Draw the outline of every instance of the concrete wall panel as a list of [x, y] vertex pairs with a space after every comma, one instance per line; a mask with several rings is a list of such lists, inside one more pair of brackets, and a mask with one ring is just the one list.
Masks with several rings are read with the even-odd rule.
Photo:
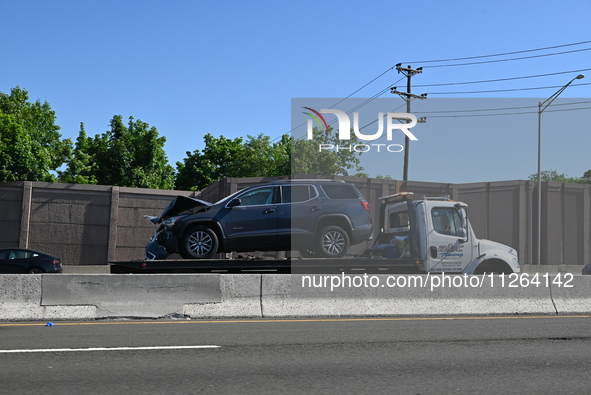
[[186, 275], [52, 275], [43, 276], [41, 302], [41, 306], [76, 306], [87, 305], [96, 307], [97, 318], [110, 317], [161, 317], [169, 315], [182, 315], [185, 303], [218, 303], [222, 301], [219, 274], [197, 276]]

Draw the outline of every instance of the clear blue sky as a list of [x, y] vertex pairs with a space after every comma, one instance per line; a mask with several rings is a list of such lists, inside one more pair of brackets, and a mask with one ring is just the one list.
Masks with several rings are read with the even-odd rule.
[[[591, 68], [591, 43], [505, 56], [511, 58], [571, 51], [579, 52], [503, 62], [463, 66], [431, 67], [442, 64], [427, 61], [507, 53], [591, 41], [589, 26], [591, 4], [588, 0], [544, 1], [422, 1], [418, 2], [378, 1], [166, 1], [32, 1], [0, 0], [0, 34], [1, 39], [0, 91], [7, 92], [17, 85], [29, 91], [31, 100], [48, 101], [56, 113], [63, 137], [76, 138], [82, 121], [89, 135], [105, 132], [113, 115], [132, 116], [156, 127], [167, 140], [165, 148], [171, 164], [184, 159], [185, 152], [203, 148], [203, 136], [206, 132], [231, 138], [263, 133], [275, 138], [291, 130], [291, 98], [344, 98], [381, 74], [385, 74], [352, 96], [359, 98], [372, 97], [402, 77], [392, 67], [398, 62], [424, 68], [424, 73], [413, 78], [413, 93], [429, 93], [429, 98], [412, 109], [428, 111], [465, 111], [471, 99], [532, 99], [525, 102], [508, 100], [511, 106], [535, 106], [540, 98], [547, 98], [582, 70]], [[420, 141], [412, 146], [410, 178], [420, 181], [465, 182], [524, 179], [537, 170], [537, 114], [522, 117], [523, 127], [497, 135], [478, 130], [500, 120], [493, 117], [458, 118], [452, 126], [433, 119], [415, 129]], [[587, 152], [591, 142], [590, 109], [544, 114], [544, 144], [543, 167], [578, 177], [591, 167]], [[591, 72], [584, 71], [588, 76], [567, 89], [561, 97], [566, 103], [591, 98]], [[437, 142], [447, 158], [465, 155], [466, 159], [446, 168], [437, 152], [420, 147], [438, 133], [450, 137]], [[556, 75], [479, 84], [432, 86], [442, 84], [543, 75]], [[402, 178], [402, 168], [397, 164], [391, 168], [370, 173]], [[454, 92], [531, 88], [556, 87], [543, 89], [479, 93], [444, 94]], [[386, 92], [380, 96], [402, 105], [403, 101]], [[462, 132], [456, 136], [450, 128]]]

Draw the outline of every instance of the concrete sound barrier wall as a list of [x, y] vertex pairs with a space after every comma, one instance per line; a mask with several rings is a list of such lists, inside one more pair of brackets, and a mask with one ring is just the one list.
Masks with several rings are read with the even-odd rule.
[[[20, 181], [0, 184], [0, 248], [29, 248], [45, 252], [61, 258], [63, 265], [106, 265], [107, 261], [122, 261], [143, 259], [145, 246], [154, 233], [154, 226], [143, 215], [159, 215], [177, 195], [190, 196], [213, 202], [246, 187], [275, 180], [283, 177], [251, 177], [247, 178], [223, 178], [199, 192], [189, 191], [155, 190], [143, 188]], [[537, 257], [538, 201], [537, 182], [521, 180], [459, 184], [408, 181], [342, 176], [329, 176], [354, 184], [370, 203], [372, 219], [377, 224], [381, 197], [402, 191], [412, 191], [416, 199], [426, 196], [448, 196], [468, 204], [470, 221], [477, 236], [511, 246], [519, 252], [519, 263], [538, 266], [559, 265], [583, 265], [591, 261], [591, 184], [542, 183], [541, 256]], [[350, 253], [359, 254], [373, 243], [367, 241], [352, 246]], [[301, 175], [305, 178], [326, 177], [315, 175]]]

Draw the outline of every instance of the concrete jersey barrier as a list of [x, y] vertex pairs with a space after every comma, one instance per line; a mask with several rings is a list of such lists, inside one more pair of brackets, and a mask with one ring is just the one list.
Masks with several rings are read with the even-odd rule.
[[537, 285], [509, 282], [510, 276], [505, 276], [502, 284], [500, 276], [406, 275], [395, 276], [379, 275], [331, 275], [235, 274], [80, 275], [0, 275], [0, 320], [73, 320], [107, 318], [192, 318], [199, 319], [222, 318], [321, 317], [405, 316], [412, 315], [560, 314], [591, 314], [591, 277], [570, 277], [567, 287], [550, 282]]

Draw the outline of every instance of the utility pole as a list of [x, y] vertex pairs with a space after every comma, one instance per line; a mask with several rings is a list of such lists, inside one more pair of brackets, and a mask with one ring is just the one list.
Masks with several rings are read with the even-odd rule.
[[[422, 73], [422, 66], [416, 69], [412, 69], [410, 65], [407, 67], [402, 67], [401, 63], [396, 65], [397, 73], [401, 73], [407, 77], [407, 91], [403, 92], [397, 91], [396, 87], [392, 88], [391, 91], [392, 94], [397, 94], [401, 97], [406, 101], [406, 112], [411, 114], [411, 109], [410, 102], [415, 99], [426, 99], [427, 94], [415, 95], [411, 93], [411, 80], [412, 76]], [[408, 181], [408, 168], [409, 156], [410, 140], [408, 136], [405, 137], [404, 158], [403, 182]]]

